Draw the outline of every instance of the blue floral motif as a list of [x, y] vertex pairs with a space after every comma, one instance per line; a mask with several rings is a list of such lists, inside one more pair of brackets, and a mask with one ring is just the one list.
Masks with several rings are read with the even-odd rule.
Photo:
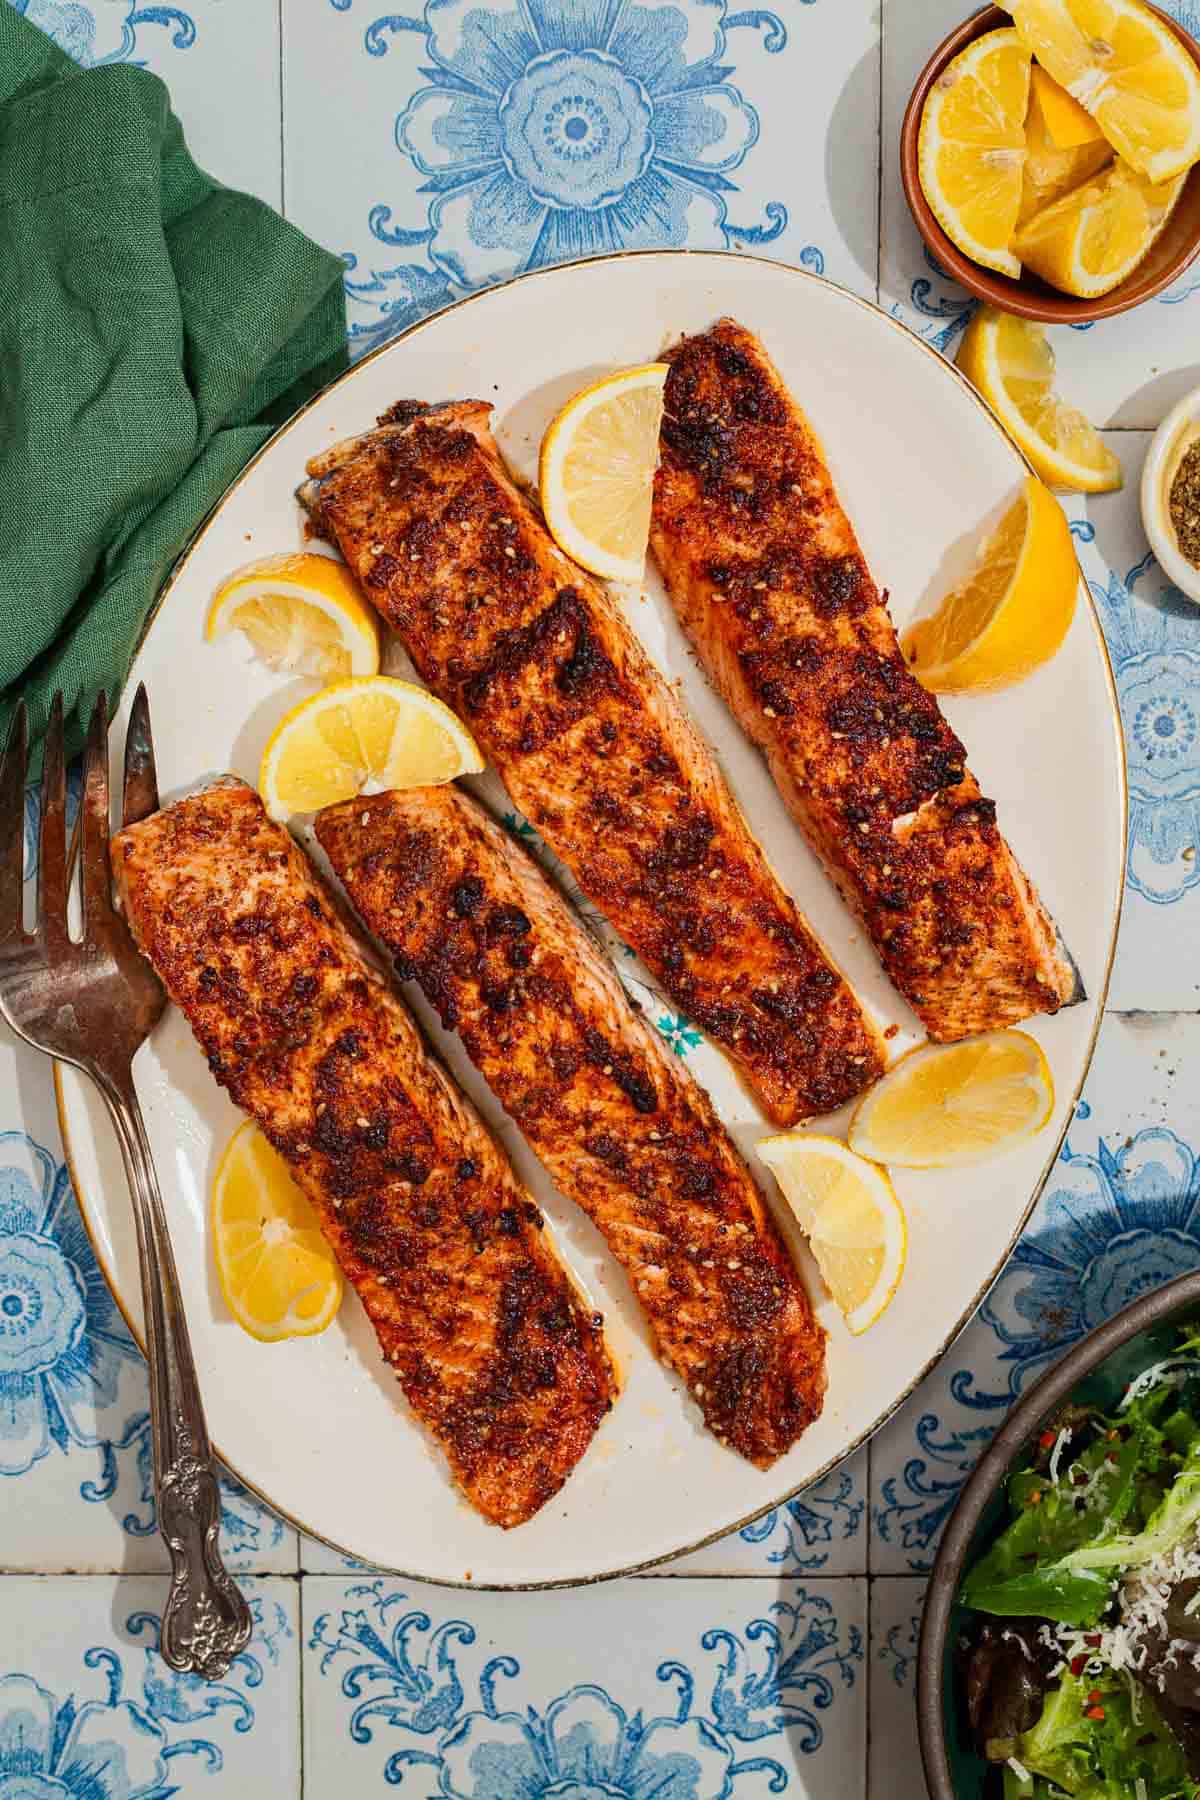
[[666, 1041], [674, 1055], [682, 1059], [687, 1056], [688, 1050], [700, 1046], [703, 1041], [702, 1034], [683, 1016], [667, 1013], [655, 1020], [656, 1028]]
[[999, 1365], [1006, 1375], [1002, 1392], [982, 1391], [969, 1371], [957, 1372], [951, 1385], [955, 1398], [972, 1407], [1003, 1410], [1019, 1397], [1029, 1381], [1091, 1330], [1140, 1295], [1200, 1265], [1200, 1176], [1192, 1150], [1168, 1127], [1148, 1127], [1114, 1151], [1100, 1138], [1095, 1156], [1065, 1147], [1053, 1178], [1042, 1197], [1034, 1221], [980, 1312], [1003, 1347]]
[[355, 1742], [370, 1742], [379, 1723], [416, 1740], [394, 1750], [383, 1767], [386, 1781], [399, 1785], [416, 1764], [428, 1768], [448, 1800], [727, 1800], [745, 1775], [765, 1772], [775, 1793], [788, 1783], [784, 1768], [769, 1757], [741, 1755], [742, 1746], [788, 1731], [792, 1748], [811, 1753], [823, 1740], [817, 1714], [831, 1707], [839, 1690], [852, 1687], [864, 1650], [856, 1627], [840, 1645], [841, 1628], [828, 1600], [799, 1588], [739, 1633], [723, 1628], [704, 1633], [700, 1648], [719, 1657], [706, 1711], [696, 1709], [697, 1678], [690, 1665], [672, 1660], [658, 1666], [658, 1679], [676, 1690], [676, 1705], [651, 1718], [627, 1711], [603, 1686], [578, 1683], [544, 1707], [505, 1711], [497, 1695], [497, 1682], [520, 1677], [521, 1663], [511, 1655], [493, 1655], [473, 1680], [477, 1698], [469, 1702], [457, 1662], [476, 1640], [475, 1627], [460, 1618], [434, 1625], [427, 1611], [407, 1607], [406, 1596], [379, 1580], [347, 1589], [346, 1598], [364, 1604], [316, 1619], [309, 1649], [321, 1649], [320, 1673], [341, 1667], [341, 1690], [355, 1704], [348, 1729]]
[[876, 1659], [887, 1666], [895, 1686], [903, 1688], [910, 1684], [918, 1650], [921, 1616], [918, 1610], [906, 1620], [891, 1625], [876, 1652]]
[[81, 1486], [85, 1499], [104, 1498], [113, 1490], [106, 1477], [115, 1470], [115, 1452], [131, 1444], [145, 1429], [147, 1420], [145, 1388], [140, 1356], [119, 1315], [84, 1232], [65, 1167], [23, 1132], [0, 1132], [0, 1475], [23, 1475], [55, 1445], [64, 1453], [73, 1445], [101, 1450], [104, 1479]]
[[899, 1545], [905, 1552], [908, 1566], [915, 1571], [929, 1570], [941, 1530], [957, 1502], [959, 1493], [995, 1430], [990, 1424], [956, 1431], [945, 1429], [936, 1415], [927, 1412], [919, 1418], [915, 1433], [922, 1455], [907, 1460], [900, 1477], [888, 1476], [881, 1485], [882, 1504], [874, 1508], [875, 1526], [883, 1542]]
[[[263, 1683], [263, 1660], [248, 1650], [236, 1658], [225, 1683], [207, 1683], [194, 1676], [180, 1676], [169, 1670], [158, 1655], [158, 1620], [151, 1614], [135, 1613], [126, 1620], [126, 1631], [135, 1637], [147, 1633], [152, 1641], [145, 1651], [140, 1699], [122, 1698], [127, 1673], [118, 1651], [95, 1645], [82, 1657], [87, 1670], [102, 1672], [105, 1696], [78, 1703], [73, 1695], [61, 1701], [24, 1672], [0, 1675], [0, 1795], [5, 1800], [166, 1800], [179, 1791], [172, 1764], [180, 1756], [199, 1756], [210, 1775], [223, 1769], [223, 1752], [210, 1737], [177, 1736], [172, 1727], [190, 1726], [232, 1709], [234, 1731], [244, 1733], [252, 1727], [256, 1715], [241, 1686], [252, 1689]], [[281, 1605], [256, 1595], [249, 1600], [254, 1623], [253, 1647], [277, 1662], [279, 1638], [295, 1635]]]
[[[379, 243], [420, 250], [427, 260], [359, 273], [356, 257], [348, 257], [347, 294], [375, 315], [350, 327], [356, 348], [377, 342], [464, 292], [539, 266], [621, 249], [694, 246], [745, 247], [771, 243], [787, 228], [788, 211], [778, 200], [766, 203], [762, 223], [736, 223], [728, 215], [729, 198], [739, 190], [731, 178], [759, 139], [759, 115], [728, 78], [727, 35], [738, 28], [757, 31], [768, 54], [779, 54], [789, 39], [780, 17], [761, 7], [729, 14], [726, 0], [492, 0], [426, 0], [421, 20], [393, 13], [374, 20], [363, 33], [367, 55], [384, 56], [397, 34], [423, 34], [429, 85], [418, 89], [395, 121], [396, 146], [422, 178], [427, 213], [421, 225], [399, 226], [385, 204], [371, 209], [368, 226]], [[800, 258], [806, 267], [823, 268], [820, 250], [808, 245]]]
[[136, 60], [139, 28], [149, 25], [170, 29], [172, 47], [179, 49], [189, 49], [196, 40], [196, 25], [191, 15], [174, 6], [160, 5], [138, 6], [135, 0], [122, 0], [126, 10], [120, 21], [120, 42], [103, 52], [97, 40], [97, 23], [93, 9], [74, 0], [8, 0], [16, 11], [42, 30], [68, 55], [86, 67]]
[[[965, 1413], [1002, 1415], [1034, 1379], [1090, 1331], [1139, 1296], [1200, 1265], [1200, 1174], [1193, 1151], [1169, 1128], [1149, 1126], [1115, 1150], [1099, 1138], [1095, 1156], [1066, 1145], [1029, 1228], [981, 1309], [978, 1319], [998, 1340], [999, 1359], [986, 1351], [950, 1376], [950, 1397]], [[912, 1570], [928, 1570], [942, 1528], [981, 1452], [994, 1433], [994, 1422], [952, 1429], [929, 1411], [919, 1419], [915, 1433], [922, 1454], [907, 1461], [900, 1476], [886, 1478], [874, 1520], [883, 1541], [901, 1545]], [[978, 1367], [996, 1368], [1001, 1381], [982, 1385]]]
[[741, 1539], [750, 1544], [770, 1543], [765, 1560], [771, 1565], [784, 1565], [789, 1569], [812, 1571], [825, 1567], [830, 1560], [828, 1546], [838, 1538], [844, 1541], [855, 1536], [861, 1527], [866, 1502], [857, 1491], [852, 1473], [842, 1469], [741, 1530]]
[[1195, 637], [1195, 610], [1171, 584], [1161, 586], [1156, 602], [1134, 598], [1137, 583], [1158, 566], [1149, 553], [1121, 579], [1111, 572], [1106, 586], [1089, 580], [1113, 658], [1127, 745], [1130, 811], [1127, 882], [1140, 896], [1155, 904], [1171, 904], [1200, 882], [1200, 654]]

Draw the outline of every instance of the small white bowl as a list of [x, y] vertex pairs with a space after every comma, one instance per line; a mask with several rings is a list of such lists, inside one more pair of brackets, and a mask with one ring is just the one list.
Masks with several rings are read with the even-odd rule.
[[1140, 498], [1142, 519], [1149, 543], [1159, 564], [1172, 583], [1192, 601], [1200, 603], [1200, 570], [1180, 552], [1169, 509], [1170, 487], [1185, 451], [1200, 435], [1200, 388], [1196, 388], [1177, 404], [1161, 423], [1151, 439], [1143, 469]]

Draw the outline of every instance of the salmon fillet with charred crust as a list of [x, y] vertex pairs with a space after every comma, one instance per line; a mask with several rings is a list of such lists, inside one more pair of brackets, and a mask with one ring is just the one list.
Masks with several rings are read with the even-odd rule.
[[762, 1467], [785, 1453], [820, 1410], [825, 1386], [825, 1336], [754, 1181], [704, 1093], [636, 1010], [606, 959], [530, 857], [470, 797], [451, 786], [381, 795], [329, 809], [317, 821], [318, 837], [363, 921], [394, 956], [400, 977], [416, 979], [448, 1029], [453, 1029], [560, 1189], [590, 1215], [626, 1272], [650, 1324], [660, 1356], [681, 1377], [715, 1436]]
[[670, 995], [727, 1053], [781, 1125], [837, 1107], [879, 1075], [884, 1059], [879, 1036], [766, 863], [708, 750], [609, 594], [559, 553], [540, 519], [507, 474], [491, 436], [487, 404], [464, 402], [431, 408], [402, 402], [370, 433], [317, 456], [300, 496], [320, 532], [339, 548], [384, 619], [398, 631], [423, 680], [467, 722], [516, 803]]
[[611, 1405], [615, 1379], [598, 1318], [586, 1311], [542, 1230], [542, 1217], [477, 1115], [431, 1058], [404, 1007], [365, 962], [301, 852], [246, 785], [229, 781], [167, 808], [113, 838], [113, 868], [133, 935], [190, 1024], [216, 1078], [284, 1156], [365, 1310], [414, 1411], [440, 1445], [466, 1496], [487, 1519], [506, 1527], [526, 1521], [561, 1488]]
[[757, 339], [730, 319], [670, 349], [659, 469], [655, 487], [650, 544], [680, 620], [735, 717], [764, 754], [782, 796], [845, 898], [866, 926], [887, 973], [935, 1040], [949, 1041], [1049, 1011], [1082, 996], [1077, 973], [1035, 891], [997, 827], [995, 804], [981, 795], [959, 739], [904, 662], [893, 625], [833, 486], [819, 443]]

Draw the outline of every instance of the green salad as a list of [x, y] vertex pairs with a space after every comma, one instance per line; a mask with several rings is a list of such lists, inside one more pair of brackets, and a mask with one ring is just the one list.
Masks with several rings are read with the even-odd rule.
[[1112, 1413], [1072, 1403], [1045, 1429], [1022, 1467], [1007, 1478], [1007, 1520], [985, 1554], [969, 1568], [959, 1594], [969, 1613], [957, 1649], [967, 1720], [977, 1748], [995, 1768], [996, 1793], [1009, 1800], [1200, 1800], [1200, 1337], [1194, 1324], [1181, 1333], [1178, 1350], [1134, 1380]]

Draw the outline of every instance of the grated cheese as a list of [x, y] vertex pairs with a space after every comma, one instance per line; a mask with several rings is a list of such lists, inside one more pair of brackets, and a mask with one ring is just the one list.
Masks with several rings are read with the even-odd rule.
[[1181, 1386], [1189, 1374], [1194, 1373], [1197, 1368], [1196, 1357], [1185, 1359], [1170, 1358], [1151, 1366], [1132, 1382], [1117, 1407], [1117, 1412], [1123, 1412], [1137, 1399], [1158, 1385]]
[[1059, 1472], [1061, 1457], [1063, 1450], [1073, 1435], [1071, 1426], [1065, 1426], [1060, 1430], [1050, 1457], [1048, 1472], [1051, 1482], [1057, 1485], [1059, 1477]]
[[1030, 1773], [1016, 1758], [1010, 1757], [1007, 1761], [1007, 1765], [1012, 1771], [1017, 1780], [1024, 1785], [1030, 1784], [1032, 1780]]

